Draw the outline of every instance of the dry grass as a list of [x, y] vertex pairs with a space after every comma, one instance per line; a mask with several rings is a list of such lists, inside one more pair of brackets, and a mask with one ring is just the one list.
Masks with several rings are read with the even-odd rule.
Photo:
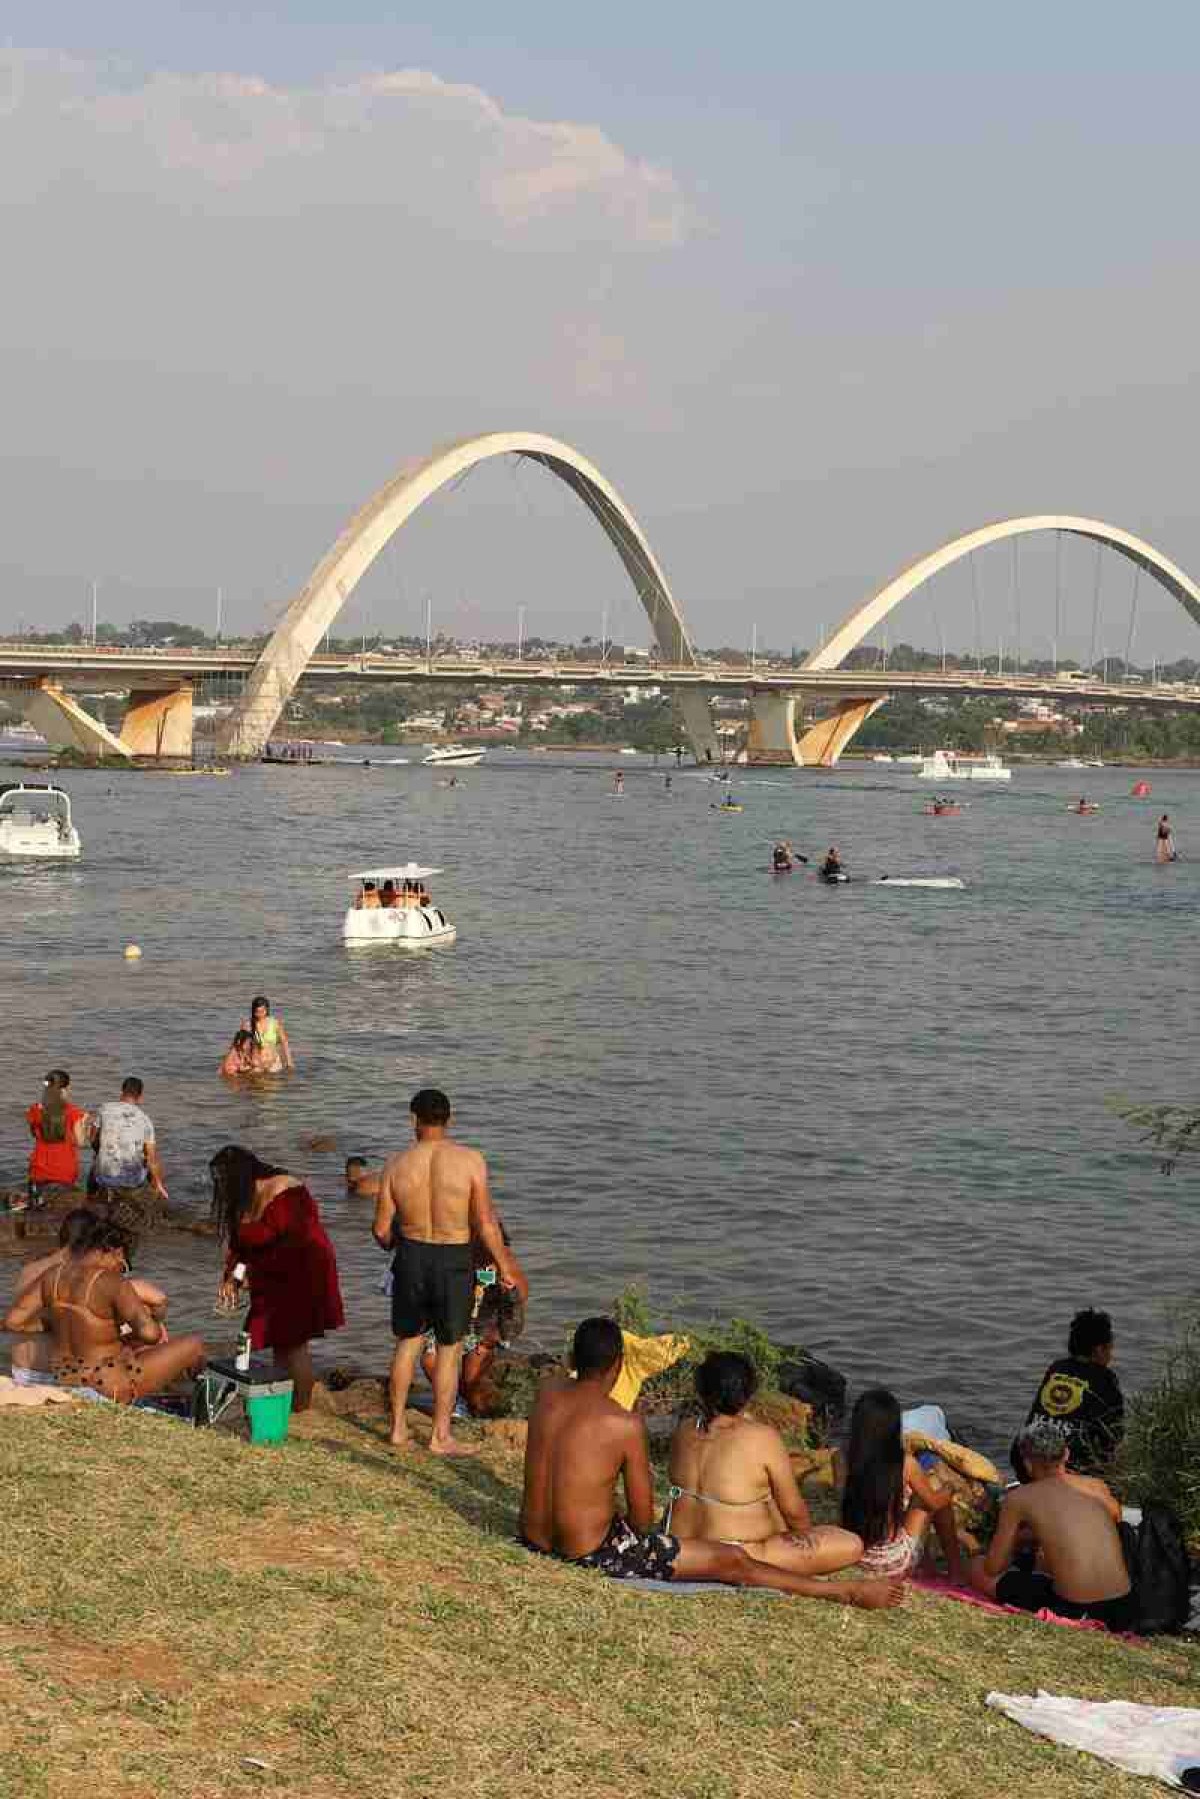
[[734, 1594], [693, 1599], [645, 1596], [525, 1554], [511, 1543], [519, 1467], [510, 1445], [491, 1442], [477, 1463], [450, 1467], [417, 1450], [397, 1460], [381, 1440], [381, 1417], [310, 1414], [278, 1450], [106, 1407], [0, 1417], [5, 1525], [5, 1604], [0, 1615], [0, 1794], [5, 1799], [203, 1799], [256, 1793], [318, 1799], [539, 1794], [572, 1799], [775, 1799], [904, 1791], [908, 1799], [1145, 1797], [1145, 1785], [1035, 1739], [983, 1708], [988, 1689], [1057, 1691], [1186, 1705], [1196, 1699], [1200, 1651], [1177, 1641], [1145, 1648], [917, 1597], [889, 1616]]

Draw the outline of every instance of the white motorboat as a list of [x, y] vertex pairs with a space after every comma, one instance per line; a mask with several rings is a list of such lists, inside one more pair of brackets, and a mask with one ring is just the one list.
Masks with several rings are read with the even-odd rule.
[[1011, 779], [1011, 771], [995, 753], [977, 758], [960, 757], [955, 752], [939, 750], [932, 755], [922, 758], [917, 778], [942, 783], [959, 780], [983, 780], [1006, 781]]
[[1070, 758], [1061, 759], [1056, 762], [1055, 766], [1060, 769], [1068, 769], [1079, 770], [1088, 767], [1088, 763], [1076, 757], [1068, 757]]
[[889, 752], [872, 754], [871, 761], [878, 764], [892, 764], [895, 760]]
[[483, 747], [462, 746], [443, 746], [434, 749], [422, 759], [424, 765], [432, 766], [475, 767], [481, 762], [486, 752]]
[[65, 791], [50, 784], [27, 784], [22, 782], [0, 786], [0, 859], [76, 859], [81, 854], [81, 839], [72, 822], [70, 800]]
[[442, 909], [433, 903], [426, 882], [443, 871], [411, 862], [404, 865], [371, 868], [348, 876], [356, 885], [356, 896], [344, 917], [343, 938], [348, 945], [386, 944], [405, 949], [418, 949], [456, 941], [456, 927], [448, 921]]
[[904, 754], [895, 756], [894, 760], [897, 766], [904, 766], [919, 767], [925, 759], [921, 754]]

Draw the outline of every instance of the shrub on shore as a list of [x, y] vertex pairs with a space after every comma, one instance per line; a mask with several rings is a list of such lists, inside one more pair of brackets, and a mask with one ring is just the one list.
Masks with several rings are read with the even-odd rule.
[[1193, 1306], [1183, 1315], [1177, 1337], [1167, 1353], [1157, 1380], [1134, 1397], [1128, 1410], [1125, 1435], [1116, 1471], [1123, 1491], [1134, 1503], [1152, 1500], [1168, 1505], [1179, 1517], [1192, 1555], [1200, 1559], [1200, 1306]]

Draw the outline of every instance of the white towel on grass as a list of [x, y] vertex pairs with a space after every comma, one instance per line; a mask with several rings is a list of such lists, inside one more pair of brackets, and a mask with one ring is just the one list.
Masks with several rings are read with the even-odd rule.
[[[1200, 1708], [1156, 1707], [1124, 1701], [1096, 1702], [1039, 1692], [1036, 1696], [988, 1693], [986, 1703], [1034, 1733], [1098, 1757], [1127, 1772], [1155, 1778], [1172, 1787], [1200, 1793]], [[1193, 1769], [1193, 1780], [1185, 1782], [1184, 1774]]]

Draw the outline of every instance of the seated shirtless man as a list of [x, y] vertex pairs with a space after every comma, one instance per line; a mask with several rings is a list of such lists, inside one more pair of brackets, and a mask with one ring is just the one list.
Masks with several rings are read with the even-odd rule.
[[[1029, 1474], [1029, 1483], [1008, 1492], [1002, 1503], [996, 1533], [986, 1554], [973, 1559], [970, 1578], [976, 1589], [999, 1602], [1033, 1612], [1046, 1608], [1067, 1619], [1095, 1619], [1114, 1632], [1134, 1629], [1136, 1608], [1118, 1527], [1121, 1515], [1119, 1503], [1102, 1480], [1069, 1472], [1069, 1431], [1056, 1420], [1033, 1418], [1018, 1435], [1017, 1445]], [[1021, 1538], [1029, 1536], [1037, 1546], [1039, 1569], [1011, 1566]]]
[[[623, 1347], [619, 1326], [610, 1318], [585, 1319], [575, 1333], [572, 1357], [577, 1379], [548, 1383], [539, 1394], [529, 1425], [520, 1529], [526, 1547], [619, 1579], [702, 1580], [745, 1586], [760, 1586], [831, 1602], [871, 1608], [900, 1604], [903, 1594], [902, 1582], [885, 1580], [829, 1583], [753, 1557], [738, 1545], [698, 1540], [686, 1541], [654, 1527], [654, 1495], [645, 1428], [641, 1418], [623, 1409], [608, 1396], [621, 1368]], [[622, 1478], [628, 1518], [613, 1514], [614, 1486]]]
[[59, 1385], [91, 1388], [122, 1404], [152, 1394], [204, 1363], [204, 1344], [198, 1335], [169, 1339], [164, 1325], [156, 1318], [127, 1278], [133, 1239], [116, 1221], [96, 1219], [75, 1251], [20, 1294], [4, 1320], [5, 1329], [21, 1332], [47, 1331], [51, 1339], [50, 1369]]

